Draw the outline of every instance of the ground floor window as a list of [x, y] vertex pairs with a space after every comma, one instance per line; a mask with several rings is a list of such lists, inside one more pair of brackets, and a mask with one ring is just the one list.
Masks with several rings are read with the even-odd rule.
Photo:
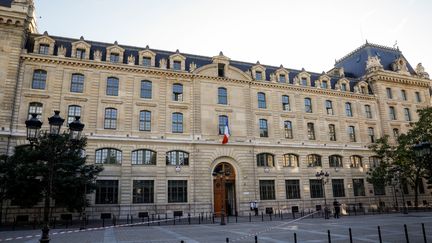
[[133, 183], [133, 203], [154, 203], [154, 181], [152, 180], [134, 180]]
[[364, 183], [364, 179], [353, 179], [353, 186], [354, 192], [354, 196], [365, 196], [365, 190]]
[[344, 182], [344, 180], [342, 179], [332, 179], [332, 184], [333, 196], [336, 197], [345, 197]]
[[286, 195], [286, 199], [299, 199], [300, 197], [300, 185], [299, 180], [287, 180], [285, 181]]
[[374, 191], [374, 195], [385, 195], [385, 185], [381, 184], [375, 184], [373, 185]]
[[311, 179], [310, 182], [310, 194], [311, 198], [322, 198], [323, 196], [324, 191], [323, 190], [322, 180], [320, 179]]
[[259, 181], [260, 191], [260, 199], [263, 200], [275, 200], [275, 185], [274, 180], [261, 180]]
[[187, 202], [187, 180], [169, 180], [168, 183], [168, 203], [183, 203]]
[[96, 183], [96, 197], [95, 204], [117, 204], [118, 202], [118, 180], [97, 180]]

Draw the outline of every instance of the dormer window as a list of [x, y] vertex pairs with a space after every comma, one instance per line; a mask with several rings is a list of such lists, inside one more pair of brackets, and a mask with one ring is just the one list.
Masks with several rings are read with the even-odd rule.
[[367, 94], [367, 91], [365, 86], [361, 86], [360, 89], [360, 93], [363, 94]]
[[262, 76], [262, 72], [261, 71], [257, 71], [256, 70], [255, 75], [256, 80], [262, 80], [263, 79]]
[[173, 69], [177, 71], [180, 71], [181, 69], [181, 61], [174, 61], [173, 64]]
[[301, 85], [303, 86], [307, 86], [307, 79], [305, 78], [301, 78]]
[[151, 57], [143, 57], [142, 64], [144, 66], [151, 66]]
[[120, 55], [117, 53], [111, 53], [110, 56], [110, 62], [113, 63], [118, 63], [120, 59]]
[[328, 88], [328, 82], [326, 81], [322, 81], [321, 84], [321, 88], [326, 89]]
[[218, 63], [218, 77], [225, 77], [225, 64], [221, 63]]
[[76, 52], [76, 58], [80, 59], [84, 59], [85, 58], [85, 54], [86, 50], [84, 49], [77, 49]]
[[280, 74], [279, 77], [279, 82], [284, 83], [286, 82], [286, 75], [284, 74]]
[[48, 55], [49, 53], [49, 45], [47, 44], [40, 44], [39, 49], [39, 54]]
[[346, 83], [342, 83], [341, 86], [341, 91], [345, 92], [346, 90], [347, 92], [347, 87]]

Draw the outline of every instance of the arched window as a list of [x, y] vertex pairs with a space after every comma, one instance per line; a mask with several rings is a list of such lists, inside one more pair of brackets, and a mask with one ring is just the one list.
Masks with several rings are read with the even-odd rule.
[[113, 108], [107, 108], [105, 109], [105, 113], [104, 128], [107, 129], [116, 129], [117, 113], [117, 109]]
[[141, 131], [151, 131], [151, 111], [143, 110], [141, 111], [140, 112], [139, 129]]
[[122, 151], [117, 149], [111, 148], [102, 148], [97, 150], [96, 151], [96, 163], [99, 164], [121, 164], [122, 160]]
[[268, 137], [268, 127], [267, 120], [265, 119], [259, 119], [260, 136], [261, 137]]
[[219, 135], [224, 135], [225, 127], [228, 123], [228, 117], [225, 115], [220, 115], [219, 118], [219, 130], [218, 128]]
[[315, 140], [314, 124], [312, 123], [307, 123], [307, 127], [308, 137], [309, 140]]
[[182, 165], [188, 165], [189, 163], [189, 155], [187, 152], [176, 150], [172, 151], [170, 151], [166, 153], [166, 164], [169, 165], [179, 166]]
[[227, 89], [223, 87], [219, 87], [218, 90], [218, 104], [221, 104], [226, 105], [227, 103]]
[[172, 114], [172, 132], [175, 133], [183, 133], [183, 114], [181, 113], [176, 112]]
[[257, 93], [258, 103], [258, 108], [262, 108], [265, 109], [266, 107], [266, 98], [265, 93], [261, 92], [259, 92]]
[[81, 93], [83, 93], [84, 83], [84, 75], [82, 74], [76, 73], [71, 75], [71, 81], [70, 92]]
[[292, 122], [287, 120], [288, 121], [284, 121], [285, 138], [290, 139], [294, 138], [293, 137], [293, 131]]
[[183, 101], [183, 85], [178, 83], [174, 83], [176, 84], [173, 84], [173, 95], [172, 97], [173, 101]]
[[283, 95], [282, 98], [282, 107], [284, 111], [290, 111], [290, 107], [289, 96], [285, 95]]
[[307, 155], [307, 159], [308, 167], [320, 167], [322, 166], [321, 157], [320, 155], [314, 154], [309, 154], [311, 155]]
[[283, 166], [286, 167], [299, 167], [299, 159], [298, 155], [290, 153], [289, 154], [285, 154], [283, 157]]
[[81, 116], [81, 106], [75, 105], [70, 105], [68, 108], [68, 112], [67, 125], [74, 121], [76, 116], [82, 117]]
[[380, 157], [376, 156], [373, 156], [369, 157], [369, 159], [370, 167], [373, 168], [379, 167], [382, 160]]
[[106, 95], [111, 96], [118, 96], [119, 86], [119, 79], [115, 77], [108, 77], [107, 80], [106, 91]]
[[356, 155], [352, 155], [351, 157], [350, 155], [351, 167], [354, 168], [358, 168], [363, 167], [362, 162], [362, 158], [360, 156]]
[[311, 113], [313, 112], [312, 107], [312, 102], [310, 98], [306, 98], [304, 99], [305, 111], [307, 113]]
[[42, 118], [43, 104], [38, 102], [32, 102], [29, 104], [28, 115], [28, 119], [29, 119], [33, 116], [30, 114], [37, 114], [37, 119], [42, 120]]
[[138, 149], [140, 150], [136, 150], [132, 151], [132, 164], [135, 165], [156, 165], [156, 152], [151, 150], [145, 149]]
[[141, 98], [150, 99], [152, 98], [152, 82], [147, 80], [143, 80], [142, 82], [141, 80]]
[[351, 117], [353, 116], [351, 103], [350, 102], [346, 102], [345, 105], [346, 116]]
[[342, 156], [338, 155], [333, 155], [329, 156], [329, 166], [332, 167], [343, 167], [342, 158]]
[[334, 115], [332, 103], [332, 101], [328, 100], [326, 100], [325, 103], [326, 113], [329, 115]]
[[44, 70], [35, 70], [33, 74], [32, 87], [32, 89], [45, 89], [46, 85], [47, 72]]
[[257, 166], [272, 167], [274, 167], [274, 156], [272, 154], [268, 153], [259, 153], [261, 154], [257, 154]]

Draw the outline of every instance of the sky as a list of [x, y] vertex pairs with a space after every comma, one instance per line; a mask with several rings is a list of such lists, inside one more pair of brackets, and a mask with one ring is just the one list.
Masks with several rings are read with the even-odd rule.
[[117, 40], [120, 45], [144, 47], [148, 45], [154, 49], [173, 51], [177, 49], [182, 53], [202, 55], [212, 57], [223, 51], [224, 55], [234, 60], [277, 66], [281, 64], [285, 67], [295, 69], [304, 68], [308, 71], [319, 72], [331, 70], [335, 62], [367, 41], [373, 43], [392, 47], [397, 45], [413, 68], [420, 62], [432, 76], [432, 0], [364, 0], [360, 1], [348, 0], [301, 0], [296, 1], [284, 0], [125, 0], [35, 0], [38, 29], [40, 33], [47, 31], [51, 35], [78, 38], [82, 36], [88, 40], [112, 43]]

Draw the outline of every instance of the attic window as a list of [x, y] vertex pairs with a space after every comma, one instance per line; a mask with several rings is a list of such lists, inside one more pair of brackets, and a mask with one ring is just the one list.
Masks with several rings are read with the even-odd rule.
[[177, 71], [181, 70], [181, 61], [174, 61], [173, 64], [173, 69], [175, 70], [179, 70]]
[[118, 63], [120, 58], [118, 57], [120, 57], [118, 53], [111, 53], [110, 56], [110, 62], [113, 63]]
[[256, 76], [256, 80], [262, 80], [262, 72], [261, 71], [257, 71], [255, 72]]
[[225, 64], [219, 63], [218, 66], [218, 77], [225, 77]]
[[279, 82], [284, 83], [286, 82], [286, 75], [284, 74], [280, 74], [279, 77]]
[[39, 49], [39, 54], [41, 54], [48, 55], [49, 51], [49, 45], [47, 44], [40, 44]]
[[347, 91], [347, 87], [346, 83], [342, 83], [341, 86], [341, 91]]
[[307, 79], [305, 78], [301, 78], [301, 82], [302, 86], [307, 86]]
[[322, 81], [321, 84], [321, 88], [326, 89], [328, 88], [328, 82], [326, 81]]
[[77, 49], [76, 52], [76, 58], [80, 59], [84, 59], [85, 57], [85, 49]]
[[144, 66], [151, 66], [151, 58], [149, 57], [143, 57], [142, 64]]
[[360, 88], [360, 92], [363, 94], [367, 94], [367, 91], [365, 86], [361, 86]]

